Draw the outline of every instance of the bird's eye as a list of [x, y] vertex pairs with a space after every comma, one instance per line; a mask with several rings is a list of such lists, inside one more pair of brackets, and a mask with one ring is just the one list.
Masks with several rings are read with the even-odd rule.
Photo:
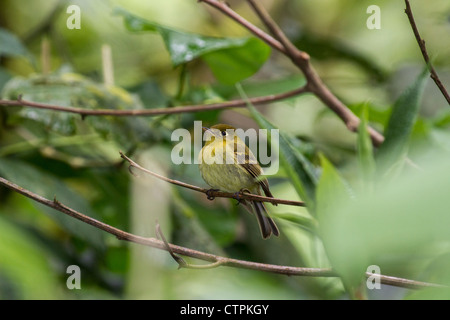
[[226, 136], [227, 134], [227, 132], [225, 131], [220, 132], [222, 133], [222, 136]]

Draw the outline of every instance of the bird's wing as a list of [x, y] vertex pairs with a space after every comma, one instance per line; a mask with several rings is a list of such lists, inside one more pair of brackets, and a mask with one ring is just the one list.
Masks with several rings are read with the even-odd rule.
[[256, 158], [246, 145], [243, 153], [242, 150], [238, 150], [235, 143], [234, 152], [235, 158], [237, 163], [242, 167], [253, 177], [254, 177], [262, 188], [264, 192], [267, 197], [274, 197], [271, 193], [269, 188], [269, 184], [267, 178], [261, 178], [262, 170]]

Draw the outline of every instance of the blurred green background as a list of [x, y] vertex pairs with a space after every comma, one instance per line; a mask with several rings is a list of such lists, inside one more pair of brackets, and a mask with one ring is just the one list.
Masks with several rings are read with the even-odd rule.
[[[407, 151], [386, 169], [378, 158], [360, 153], [366, 137], [348, 132], [344, 124], [313, 95], [305, 95], [258, 108], [260, 114], [244, 109], [137, 118], [89, 117], [24, 108], [0, 107], [0, 176], [49, 199], [55, 198], [74, 209], [116, 227], [143, 236], [155, 237], [156, 219], [171, 243], [207, 252], [250, 261], [308, 267], [336, 267], [343, 279], [291, 277], [238, 269], [180, 270], [166, 252], [120, 241], [110, 235], [29, 200], [0, 186], [0, 299], [343, 299], [352, 297], [352, 285], [361, 281], [361, 273], [371, 264], [379, 265], [383, 274], [447, 284], [450, 247], [449, 197], [450, 108], [432, 80], [412, 88], [424, 95], [413, 100], [419, 107], [407, 131], [407, 139], [400, 142]], [[304, 79], [287, 58], [249, 36], [248, 32], [224, 15], [194, 0], [136, 1], [105, 0], [53, 1], [0, 0], [0, 87], [2, 99], [16, 99], [20, 93], [29, 100], [83, 108], [140, 109], [207, 103], [239, 98], [238, 82], [248, 96], [259, 96], [288, 91], [303, 85]], [[368, 123], [382, 133], [389, 124], [393, 106], [407, 107], [401, 100], [425, 66], [404, 10], [404, 1], [271, 0], [262, 2], [297, 47], [311, 54], [312, 63], [328, 87], [359, 116], [366, 111]], [[173, 186], [150, 177], [130, 175], [118, 152], [122, 150], [141, 165], [168, 177], [205, 187], [195, 164], [174, 166], [170, 160], [172, 131], [179, 127], [192, 130], [195, 119], [210, 124], [225, 122], [244, 129], [262, 127], [266, 120], [288, 137], [292, 150], [311, 164], [317, 210], [267, 205], [281, 229], [281, 237], [262, 241], [254, 218], [229, 199], [206, 200], [205, 195]], [[417, 23], [442, 82], [450, 88], [450, 2], [438, 0], [431, 5], [424, 1], [411, 1]], [[384, 285], [381, 290], [367, 290], [366, 296], [373, 299], [448, 298], [448, 292], [436, 290], [413, 291]], [[272, 192], [277, 198], [301, 200], [290, 173], [295, 164], [284, 163], [277, 174], [269, 177]], [[170, 46], [186, 39], [212, 41], [194, 59]], [[105, 44], [111, 47], [114, 85], [105, 85], [102, 68], [102, 48]], [[366, 8], [373, 3], [381, 8], [381, 30], [368, 30]], [[81, 290], [68, 290], [66, 283], [70, 264], [81, 268]], [[245, 1], [229, 0], [230, 6], [253, 23], [262, 26]], [[81, 11], [81, 29], [67, 29], [68, 6], [77, 4]], [[221, 49], [210, 53], [217, 40], [208, 37], [221, 37]], [[367, 173], [374, 161], [377, 168]]]

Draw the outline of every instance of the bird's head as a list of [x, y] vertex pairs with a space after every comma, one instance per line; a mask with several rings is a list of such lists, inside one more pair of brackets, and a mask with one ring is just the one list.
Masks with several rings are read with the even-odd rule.
[[212, 142], [217, 138], [222, 140], [233, 141], [236, 136], [235, 131], [237, 129], [232, 126], [225, 124], [217, 124], [207, 128], [209, 127], [202, 127], [203, 131], [207, 133], [205, 145], [207, 145]]

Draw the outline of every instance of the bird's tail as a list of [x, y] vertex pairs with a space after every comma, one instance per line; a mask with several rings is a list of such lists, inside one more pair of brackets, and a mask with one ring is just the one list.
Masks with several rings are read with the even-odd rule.
[[265, 239], [269, 238], [271, 234], [274, 234], [275, 236], [279, 236], [279, 231], [275, 223], [272, 218], [268, 215], [267, 211], [263, 202], [254, 201], [252, 202], [254, 209], [259, 225], [262, 236]]

